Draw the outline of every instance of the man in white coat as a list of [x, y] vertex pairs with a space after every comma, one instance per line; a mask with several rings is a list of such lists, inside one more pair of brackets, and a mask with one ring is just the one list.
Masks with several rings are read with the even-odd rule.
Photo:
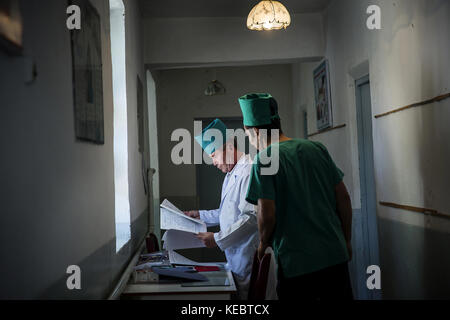
[[[201, 233], [197, 236], [210, 248], [218, 246], [225, 253], [227, 260], [227, 269], [232, 271], [238, 287], [239, 299], [247, 299], [253, 260], [254, 255], [259, 243], [257, 220], [255, 207], [245, 200], [249, 181], [251, 166], [251, 158], [237, 149], [236, 140], [226, 141], [226, 126], [220, 119], [216, 119], [203, 130], [201, 135], [195, 137], [196, 141], [200, 144], [206, 153], [210, 155], [215, 166], [226, 174], [222, 188], [220, 208], [213, 210], [201, 210], [185, 211], [185, 214], [191, 217], [200, 219], [210, 226], [220, 225], [220, 232], [215, 233], [209, 232]], [[210, 129], [216, 129], [215, 133], [221, 133], [224, 139], [220, 141], [216, 139], [208, 139], [209, 134], [205, 135]]]

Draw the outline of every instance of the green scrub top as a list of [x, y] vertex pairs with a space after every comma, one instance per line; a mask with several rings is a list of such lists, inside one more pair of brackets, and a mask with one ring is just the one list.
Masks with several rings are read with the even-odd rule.
[[[275, 201], [276, 211], [276, 224], [272, 241], [272, 245], [276, 258], [282, 269], [283, 275], [287, 278], [298, 276], [320, 270], [349, 260], [346, 244], [340, 220], [336, 209], [335, 186], [341, 182], [344, 174], [334, 163], [327, 150], [321, 143], [300, 139], [294, 139], [273, 144], [256, 155], [252, 170], [246, 200], [256, 206], [258, 199], [270, 199]], [[273, 175], [261, 175], [261, 167], [270, 167], [266, 160], [260, 162], [261, 154], [266, 152], [265, 157], [271, 157], [273, 147], [279, 149], [279, 171]]]

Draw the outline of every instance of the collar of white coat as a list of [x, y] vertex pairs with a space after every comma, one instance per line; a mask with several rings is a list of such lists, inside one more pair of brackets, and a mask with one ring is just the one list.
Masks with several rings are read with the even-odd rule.
[[242, 175], [245, 171], [243, 171], [247, 166], [247, 165], [251, 164], [251, 160], [250, 156], [243, 154], [234, 167], [231, 171], [226, 174], [226, 182], [224, 181], [225, 188], [221, 198], [224, 199], [225, 197], [232, 188], [234, 185], [236, 181], [238, 176]]
[[235, 165], [231, 171], [227, 173], [227, 176], [235, 175], [239, 175], [242, 168], [243, 168], [247, 165], [251, 164], [251, 159], [250, 155], [246, 154], [242, 154], [242, 155]]

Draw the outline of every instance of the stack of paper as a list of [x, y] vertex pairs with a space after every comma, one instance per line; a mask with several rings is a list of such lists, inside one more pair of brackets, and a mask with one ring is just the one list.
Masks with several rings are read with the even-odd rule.
[[205, 247], [204, 243], [195, 236], [195, 233], [185, 232], [187, 231], [175, 230], [171, 229], [166, 231], [162, 239], [164, 242], [163, 248], [168, 251], [180, 249]]
[[193, 248], [204, 247], [204, 243], [195, 237], [200, 232], [206, 232], [207, 230], [206, 224], [201, 220], [192, 218], [186, 215], [166, 199], [165, 199], [160, 206], [160, 213], [161, 229], [167, 230], [164, 235], [162, 240], [164, 241], [164, 249], [169, 250], [167, 251], [178, 249]]
[[166, 199], [165, 199], [160, 206], [160, 213], [161, 229], [167, 230], [162, 239], [164, 242], [163, 248], [168, 251], [170, 263], [174, 264], [197, 265], [216, 265], [213, 263], [198, 263], [186, 258], [172, 250], [181, 249], [205, 247], [204, 243], [195, 236], [200, 232], [206, 232], [207, 230], [206, 224], [203, 221], [186, 216], [185, 214]]

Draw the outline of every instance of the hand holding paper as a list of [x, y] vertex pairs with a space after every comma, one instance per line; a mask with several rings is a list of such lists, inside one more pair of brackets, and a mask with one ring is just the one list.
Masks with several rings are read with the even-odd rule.
[[201, 232], [196, 236], [197, 238], [198, 239], [203, 242], [206, 247], [211, 248], [217, 247], [217, 244], [214, 237], [214, 233], [210, 232]]
[[171, 229], [175, 230], [179, 230], [193, 233], [197, 234], [200, 232], [207, 232], [206, 224], [202, 220], [192, 218], [186, 215], [166, 199], [165, 199], [161, 205], [160, 204], [161, 210], [161, 229], [169, 230]]
[[188, 211], [183, 211], [184, 214], [192, 218], [199, 219], [200, 219], [200, 215], [198, 210], [192, 210]]
[[173, 250], [190, 248], [194, 248], [205, 247], [204, 243], [199, 239], [197, 238], [195, 234], [183, 231], [177, 230], [169, 230], [165, 232], [165, 233], [162, 239], [164, 242], [163, 248], [168, 251]]
[[202, 221], [198, 219], [195, 219], [186, 215], [166, 199], [165, 199], [161, 205], [161, 229], [167, 230], [164, 235], [162, 240], [164, 241], [164, 249], [169, 251], [179, 249], [192, 248], [205, 247], [204, 243], [194, 235], [207, 231], [206, 224]]

